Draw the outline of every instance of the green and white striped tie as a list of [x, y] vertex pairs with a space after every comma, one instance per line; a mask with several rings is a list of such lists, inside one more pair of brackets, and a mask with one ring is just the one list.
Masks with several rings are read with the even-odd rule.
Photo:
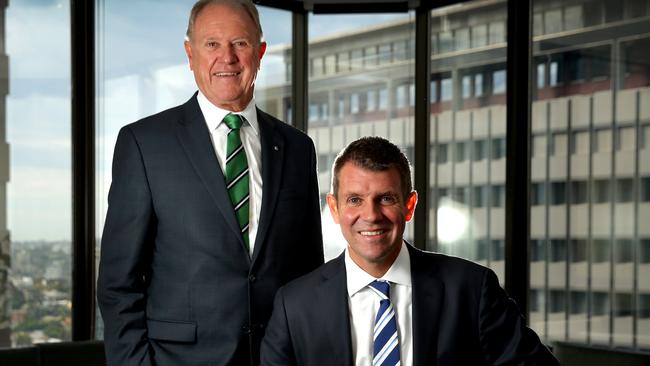
[[243, 123], [243, 117], [235, 114], [230, 113], [222, 119], [230, 129], [227, 136], [227, 150], [225, 168], [225, 177], [226, 185], [230, 199], [233, 205], [239, 226], [246, 246], [250, 249], [248, 232], [249, 224], [249, 183], [250, 179], [247, 158], [240, 136], [240, 129]]

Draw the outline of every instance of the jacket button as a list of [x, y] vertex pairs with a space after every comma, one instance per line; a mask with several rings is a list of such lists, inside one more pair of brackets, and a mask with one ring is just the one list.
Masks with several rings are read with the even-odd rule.
[[251, 274], [250, 276], [249, 274], [249, 280], [250, 282], [254, 282], [256, 281], [256, 277], [255, 276]]

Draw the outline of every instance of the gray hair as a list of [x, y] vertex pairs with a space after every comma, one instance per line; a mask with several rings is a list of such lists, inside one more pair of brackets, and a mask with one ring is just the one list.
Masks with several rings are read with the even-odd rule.
[[242, 9], [248, 14], [255, 25], [259, 35], [259, 42], [262, 42], [263, 37], [263, 33], [257, 8], [251, 0], [198, 0], [192, 7], [186, 32], [186, 39], [190, 41], [192, 34], [195, 21], [201, 11], [208, 5], [227, 5], [236, 8], [238, 7]]

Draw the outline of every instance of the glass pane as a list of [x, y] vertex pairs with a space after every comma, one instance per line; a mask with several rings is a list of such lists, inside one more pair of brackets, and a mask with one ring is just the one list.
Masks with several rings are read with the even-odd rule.
[[[431, 228], [428, 249], [464, 257], [492, 268], [503, 283], [504, 275], [505, 211], [505, 150], [506, 122], [505, 118], [506, 62], [505, 26], [507, 18], [506, 1], [472, 1], [450, 7], [435, 9], [431, 12], [432, 36], [442, 40], [452, 36], [447, 42], [454, 47], [441, 47], [432, 59], [431, 85], [438, 93], [431, 93], [431, 178], [430, 223], [436, 223]], [[465, 53], [459, 53], [459, 49], [466, 49]]]
[[[383, 136], [398, 146], [412, 159], [414, 123], [413, 119], [414, 93], [414, 14], [399, 14], [309, 15], [309, 57], [327, 57], [331, 55], [350, 55], [351, 70], [339, 68], [337, 74], [322, 78], [310, 77], [308, 87], [310, 104], [319, 104], [329, 110], [329, 114], [309, 119], [308, 133], [315, 142], [318, 156], [319, 183], [322, 209], [325, 253], [326, 260], [338, 256], [346, 245], [339, 228], [332, 220], [325, 198], [331, 187], [331, 166], [336, 155], [349, 143], [363, 136]], [[405, 239], [412, 240], [412, 223], [406, 226]]]
[[0, 142], [0, 250], [0, 348], [26, 346], [36, 343], [66, 341], [71, 339], [71, 187], [71, 140], [70, 5], [68, 0], [53, 1], [14, 1], [0, 5], [0, 19], [7, 21], [0, 30], [0, 86], [2, 113], [0, 119], [2, 135]]
[[[650, 321], [647, 308], [650, 295], [650, 273], [648, 241], [650, 237], [650, 206], [643, 196], [650, 174], [650, 151], [644, 143], [643, 132], [650, 122], [650, 55], [647, 51], [650, 41], [646, 28], [636, 20], [648, 21], [649, 1], [590, 1], [574, 0], [559, 2], [536, 0], [534, 4], [534, 29], [544, 30], [535, 36], [533, 62], [537, 77], [533, 86], [532, 125], [531, 237], [535, 243], [550, 243], [550, 255], [546, 261], [536, 252], [531, 253], [531, 297], [543, 294], [550, 299], [549, 308], [530, 306], [531, 325], [546, 341], [564, 341], [638, 350], [650, 348]], [[614, 22], [625, 21], [628, 27], [616, 31]], [[594, 24], [603, 27], [605, 32], [594, 31]], [[562, 297], [566, 298], [565, 306], [560, 306]], [[569, 36], [579, 32], [581, 37]]]
[[[97, 183], [97, 234], [101, 236], [107, 208], [107, 197], [111, 179], [111, 166], [114, 145], [119, 129], [123, 126], [144, 117], [181, 104], [188, 100], [197, 89], [192, 72], [189, 68], [183, 44], [190, 12], [193, 2], [143, 0], [135, 2], [98, 0], [97, 5], [98, 18], [97, 31], [97, 166], [96, 171]], [[286, 91], [291, 89], [290, 58], [291, 28], [291, 16], [289, 12], [259, 6], [258, 9], [267, 47], [256, 81], [255, 96], [256, 106], [288, 123], [291, 113], [290, 95]], [[101, 339], [103, 333], [103, 325], [98, 317], [96, 336]], [[316, 114], [323, 112], [316, 106]]]

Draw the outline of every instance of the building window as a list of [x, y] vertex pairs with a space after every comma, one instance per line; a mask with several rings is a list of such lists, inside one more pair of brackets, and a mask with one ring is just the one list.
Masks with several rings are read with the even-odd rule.
[[552, 205], [560, 205], [566, 203], [566, 182], [551, 182], [550, 203]]
[[398, 109], [407, 107], [408, 102], [408, 86], [406, 85], [398, 85], [396, 89], [396, 106]]
[[639, 240], [639, 263], [645, 264], [649, 264], [650, 262], [650, 238], [642, 238], [640, 239]]
[[311, 75], [314, 77], [319, 77], [323, 75], [323, 59], [320, 57], [316, 57], [312, 59], [312, 70]]
[[470, 202], [470, 188], [468, 187], [456, 187], [455, 190], [454, 197], [455, 201], [464, 205], [468, 205]]
[[493, 72], [493, 85], [492, 83], [493, 94], [502, 94], [506, 92], [506, 71], [504, 70], [498, 70]]
[[616, 180], [616, 201], [620, 203], [626, 203], [634, 201], [634, 184], [632, 178], [621, 178]]
[[636, 142], [636, 131], [635, 127], [631, 126], [624, 127], [619, 127], [617, 131], [616, 150], [619, 151], [626, 151], [631, 152], [635, 150]]
[[650, 177], [644, 177], [640, 179], [641, 184], [640, 201], [645, 202], [650, 202]]
[[472, 84], [471, 75], [466, 75], [462, 77], [462, 97], [465, 99], [470, 98], [472, 95], [471, 86]]
[[497, 21], [489, 23], [489, 43], [491, 44], [502, 43], [506, 41], [505, 32], [505, 21]]
[[544, 308], [544, 292], [543, 290], [539, 290], [531, 289], [530, 292], [530, 306], [530, 311], [531, 313], [542, 312]]
[[492, 240], [491, 243], [492, 248], [491, 249], [491, 260], [496, 261], [503, 261], [504, 259], [505, 249], [504, 244], [504, 240], [496, 239], [498, 240]]
[[543, 88], [545, 85], [545, 76], [546, 64], [544, 63], [539, 63], [536, 68], [537, 72], [536, 74], [537, 78], [537, 88]]
[[541, 135], [536, 135], [532, 136], [532, 149], [531, 147], [533, 157], [542, 157], [546, 156], [548, 147], [547, 144], [547, 136], [543, 134], [539, 134]]
[[469, 48], [470, 46], [470, 39], [469, 28], [459, 28], [461, 29], [457, 29], [454, 31], [455, 45], [456, 45], [455, 50], [465, 50]]
[[387, 108], [388, 104], [388, 92], [386, 88], [383, 88], [379, 90], [379, 110], [384, 112]]
[[488, 258], [489, 240], [485, 239], [478, 239], [474, 242], [476, 242], [476, 260], [481, 261], [487, 260]]
[[611, 192], [610, 187], [610, 183], [609, 179], [599, 179], [593, 181], [593, 203], [606, 203], [610, 201], [610, 196]]
[[628, 317], [632, 316], [632, 294], [628, 293], [615, 293], [615, 316], [620, 317]]
[[587, 314], [587, 297], [585, 292], [581, 291], [570, 291], [570, 314]]
[[566, 311], [566, 295], [565, 291], [561, 290], [550, 290], [550, 302], [549, 313], [562, 313]]
[[408, 104], [410, 107], [414, 107], [415, 103], [415, 87], [414, 83], [410, 83], [409, 85], [408, 83]]
[[453, 86], [452, 79], [450, 78], [446, 78], [441, 80], [441, 101], [451, 101], [453, 97]]
[[340, 72], [346, 72], [350, 70], [349, 53], [347, 52], [342, 52], [337, 55], [337, 71]]
[[546, 197], [545, 193], [546, 189], [545, 188], [546, 184], [543, 182], [539, 183], [532, 183], [531, 186], [531, 203], [529, 203], [533, 206], [536, 206], [545, 205]]
[[553, 239], [550, 242], [551, 248], [550, 246], [551, 251], [551, 261], [554, 262], [566, 261], [567, 257], [567, 244], [566, 240], [562, 239]]
[[375, 46], [365, 47], [365, 66], [375, 66], [378, 64], [377, 51], [377, 47]]
[[595, 131], [594, 152], [612, 152], [612, 137], [610, 129], [600, 129]]
[[531, 247], [530, 258], [531, 262], [542, 262], [546, 260], [546, 241], [542, 239], [531, 239]]
[[571, 204], [583, 204], [587, 202], [587, 181], [572, 181], [571, 184]]
[[496, 186], [492, 186], [491, 199], [492, 207], [504, 207], [505, 205], [505, 187], [502, 185], [494, 185]]
[[437, 148], [438, 151], [437, 156], [437, 163], [440, 164], [444, 164], [448, 162], [449, 161], [448, 156], [449, 144], [447, 143], [438, 143]]
[[595, 263], [599, 263], [608, 262], [610, 258], [610, 248], [609, 243], [610, 243], [608, 239], [594, 239], [592, 242], [592, 261]]
[[587, 241], [583, 239], [571, 239], [570, 242], [570, 258], [571, 262], [587, 262]]
[[309, 108], [309, 116], [308, 118], [310, 122], [311, 122], [315, 121], [319, 119], [319, 105], [315, 103], [310, 103]]
[[566, 133], [554, 133], [552, 136], [552, 144], [551, 151], [552, 155], [559, 156], [565, 156], [567, 153], [567, 145], [568, 141]]
[[445, 32], [440, 32], [438, 35], [439, 41], [439, 45], [440, 53], [444, 53], [451, 52], [453, 51], [454, 43], [453, 36], [451, 31], [443, 31]]
[[359, 94], [357, 93], [352, 93], [350, 96], [350, 113], [352, 114], [356, 114], [360, 112], [360, 105]]
[[350, 62], [352, 71], [353, 70], [358, 70], [362, 69], [363, 65], [363, 50], [359, 49], [355, 49], [351, 51]]
[[438, 101], [437, 94], [437, 81], [435, 80], [431, 80], [430, 83], [430, 101], [431, 103], [435, 103]]
[[467, 160], [467, 156], [468, 142], [456, 142], [455, 144], [454, 161], [457, 163], [463, 162]]
[[585, 155], [589, 153], [589, 131], [576, 131], [572, 133], [571, 150], [571, 154], [576, 154]]
[[559, 63], [556, 61], [551, 61], [549, 65], [549, 86], [553, 87], [558, 85], [559, 83]]
[[506, 149], [506, 141], [504, 137], [500, 137], [502, 138], [494, 138], [492, 141], [492, 152], [491, 159], [493, 160], [497, 160], [505, 157]]
[[618, 263], [625, 263], [633, 261], [633, 240], [629, 239], [617, 239], [615, 243], [615, 261]]
[[379, 44], [379, 49], [378, 54], [379, 64], [383, 65], [386, 64], [391, 63], [391, 59], [392, 55], [391, 50], [391, 45], [389, 44], [381, 44], [380, 46]]
[[481, 161], [487, 158], [488, 154], [488, 144], [486, 140], [477, 140], [473, 142], [473, 151], [472, 153], [474, 162], [475, 161]]
[[487, 32], [487, 24], [483, 24], [479, 25], [471, 27], [472, 33], [472, 47], [479, 47], [486, 46], [488, 37]]
[[562, 9], [555, 9], [544, 12], [544, 29], [546, 34], [553, 33], [562, 32]]
[[566, 7], [564, 11], [564, 29], [569, 30], [578, 29], [583, 27], [583, 18], [582, 5]]
[[392, 46], [393, 48], [394, 62], [403, 61], [407, 59], [407, 41], [405, 40], [398, 40], [400, 41], [395, 41]]
[[609, 313], [609, 294], [606, 292], [592, 292], [592, 316], [607, 316]]
[[473, 207], [480, 208], [488, 206], [487, 205], [488, 186], [479, 186], [478, 187], [474, 187], [473, 206]]
[[345, 106], [345, 98], [344, 96], [340, 96], [338, 102], [338, 116], [339, 118], [343, 118], [344, 117], [346, 113]]
[[367, 93], [367, 100], [366, 109], [368, 112], [372, 112], [376, 110], [377, 108], [377, 91], [375, 90], [369, 90]]
[[647, 319], [650, 318], [650, 294], [639, 294], [639, 304], [638, 308], [639, 310], [638, 314], [639, 318]]
[[483, 74], [479, 73], [478, 73], [474, 75], [474, 95], [475, 97], [479, 97], [483, 96]]
[[336, 55], [328, 55], [326, 56], [325, 57], [325, 74], [328, 75], [332, 75], [336, 73]]

